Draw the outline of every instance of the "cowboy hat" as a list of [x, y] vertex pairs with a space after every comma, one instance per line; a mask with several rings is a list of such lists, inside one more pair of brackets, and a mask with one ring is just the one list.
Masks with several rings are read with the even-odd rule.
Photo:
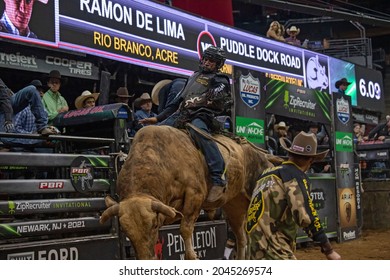
[[337, 88], [341, 87], [340, 86], [340, 85], [344, 85], [343, 84], [348, 86], [352, 83], [350, 82], [348, 82], [346, 78], [342, 78], [341, 80], [336, 81], [335, 86]]
[[166, 79], [164, 79], [155, 84], [155, 85], [152, 90], [152, 94], [151, 95], [152, 101], [155, 105], [159, 105], [159, 98], [158, 98], [160, 90], [166, 85], [172, 82], [172, 80]]
[[129, 95], [128, 90], [126, 87], [121, 87], [119, 88], [118, 89], [116, 93], [117, 97], [128, 98], [133, 97]]
[[59, 79], [63, 85], [64, 84], [67, 82], [67, 78], [63, 78], [61, 75], [61, 73], [57, 70], [53, 70], [48, 74], [47, 79], [48, 81], [51, 78]]
[[75, 105], [76, 109], [82, 109], [84, 104], [84, 101], [89, 98], [94, 98], [95, 102], [97, 100], [100, 94], [101, 93], [91, 93], [90, 91], [86, 90], [85, 90], [81, 95], [77, 97], [75, 101]]
[[293, 154], [310, 157], [314, 158], [314, 161], [319, 161], [323, 160], [329, 151], [329, 149], [323, 152], [317, 153], [317, 140], [316, 136], [312, 133], [307, 133], [302, 131], [295, 136], [292, 143], [290, 149], [287, 145], [283, 137], [279, 139], [282, 148], [288, 152]]
[[147, 102], [152, 101], [151, 97], [150, 97], [149, 93], [146, 93], [146, 92], [142, 94], [139, 98], [135, 99], [134, 103], [135, 107], [139, 107]]
[[281, 128], [285, 128], [283, 129], [288, 130], [289, 126], [286, 126], [286, 123], [282, 121], [280, 122], [274, 126], [275, 128], [275, 130], [277, 130]]
[[290, 32], [296, 32], [295, 36], [296, 34], [297, 36], [300, 32], [300, 29], [295, 26], [292, 26], [286, 30], [286, 32], [289, 36], [290, 34]]

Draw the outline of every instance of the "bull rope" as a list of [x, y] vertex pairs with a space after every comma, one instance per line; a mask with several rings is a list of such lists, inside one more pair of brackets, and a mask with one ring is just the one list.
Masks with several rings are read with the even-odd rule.
[[[187, 123], [186, 126], [192, 129], [206, 138], [210, 140], [214, 141], [218, 143], [225, 148], [228, 152], [228, 156], [229, 156], [226, 162], [226, 166], [225, 168], [226, 170], [229, 162], [230, 162], [231, 152], [231, 151], [228, 146], [227, 146], [223, 143], [210, 134], [207, 133], [195, 126], [190, 123]], [[244, 137], [239, 137], [232, 134], [229, 136], [225, 136], [235, 140], [239, 145], [248, 144], [253, 148], [265, 154], [269, 154], [268, 151], [258, 147], [249, 141]]]

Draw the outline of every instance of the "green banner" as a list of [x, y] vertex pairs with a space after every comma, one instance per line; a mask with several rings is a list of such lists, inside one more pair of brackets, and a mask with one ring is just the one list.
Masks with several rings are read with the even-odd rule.
[[237, 116], [236, 119], [236, 134], [244, 137], [249, 141], [253, 143], [264, 144], [264, 134], [265, 136], [264, 129], [264, 120], [260, 120], [258, 119], [241, 117]]
[[335, 144], [336, 148], [336, 151], [345, 152], [352, 152], [353, 150], [353, 137], [352, 133], [336, 131], [336, 140]]

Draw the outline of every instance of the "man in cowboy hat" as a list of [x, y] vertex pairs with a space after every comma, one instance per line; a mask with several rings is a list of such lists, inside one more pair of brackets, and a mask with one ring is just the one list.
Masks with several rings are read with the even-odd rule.
[[137, 98], [134, 102], [135, 107], [139, 107], [140, 109], [135, 112], [135, 120], [139, 120], [147, 118], [155, 117], [157, 116], [156, 113], [152, 112], [152, 100], [149, 94], [149, 93], [144, 92], [139, 98]]
[[81, 95], [77, 97], [75, 101], [75, 105], [76, 109], [88, 108], [95, 107], [96, 102], [100, 94], [101, 93], [91, 93], [90, 91], [86, 90], [84, 91], [83, 91]]
[[120, 103], [124, 103], [128, 105], [128, 104], [130, 97], [132, 97], [133, 96], [129, 95], [128, 90], [126, 87], [119, 87], [116, 93], [116, 102]]
[[144, 126], [150, 125], [152, 123], [141, 123], [140, 121], [144, 119], [150, 118], [154, 118], [158, 115], [152, 111], [152, 99], [149, 94], [149, 93], [144, 92], [139, 98], [135, 99], [134, 104], [135, 107], [140, 108], [135, 112], [134, 117], [135, 123], [134, 121], [134, 126], [130, 134], [131, 137], [135, 135], [136, 132]]
[[320, 161], [325, 157], [329, 150], [317, 154], [317, 141], [314, 134], [301, 131], [294, 139], [289, 149], [284, 140], [279, 140], [282, 146], [288, 153], [289, 158], [279, 166], [265, 170], [257, 183], [253, 192], [248, 212], [247, 222], [245, 226], [248, 234], [248, 259], [297, 259], [294, 255], [298, 228], [303, 228], [312, 239], [320, 244], [321, 248], [327, 259], [334, 260], [341, 259], [340, 255], [333, 250], [319, 219], [317, 212], [314, 207], [310, 195], [311, 181], [305, 173], [313, 162]]
[[286, 151], [280, 147], [279, 141], [280, 139], [286, 137], [287, 139], [288, 135], [287, 132], [289, 128], [289, 126], [287, 126], [285, 122], [282, 121], [277, 124], [275, 124], [274, 129], [276, 133], [275, 134], [275, 139], [278, 144], [277, 154], [280, 155], [284, 156], [287, 155]]
[[300, 29], [295, 26], [291, 26], [291, 28], [288, 28], [286, 31], [286, 32], [289, 36], [289, 37], [285, 39], [285, 42], [293, 45], [300, 46], [301, 46], [301, 42], [298, 38], [297, 40], [297, 36], [300, 32]]
[[336, 81], [335, 86], [338, 90], [338, 92], [342, 94], [346, 94], [346, 90], [347, 88], [351, 83], [352, 82], [347, 82], [349, 81], [345, 78], [341, 78], [343, 79]]
[[47, 84], [49, 88], [48, 90], [44, 95], [42, 99], [44, 105], [47, 111], [48, 115], [49, 123], [52, 123], [54, 118], [59, 114], [68, 111], [69, 107], [67, 102], [60, 92], [59, 92], [61, 85], [66, 83], [66, 79], [62, 77], [58, 70], [52, 70], [49, 74], [47, 80]]

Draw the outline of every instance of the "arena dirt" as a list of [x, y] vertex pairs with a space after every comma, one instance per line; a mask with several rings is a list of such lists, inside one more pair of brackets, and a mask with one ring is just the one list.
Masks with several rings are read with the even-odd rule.
[[[362, 235], [359, 239], [342, 243], [338, 243], [335, 241], [331, 241], [333, 247], [341, 256], [345, 260], [390, 260], [390, 229], [385, 230], [363, 230]], [[320, 252], [320, 248], [310, 243], [301, 245], [297, 250], [296, 254], [297, 260], [326, 260], [325, 256]]]

